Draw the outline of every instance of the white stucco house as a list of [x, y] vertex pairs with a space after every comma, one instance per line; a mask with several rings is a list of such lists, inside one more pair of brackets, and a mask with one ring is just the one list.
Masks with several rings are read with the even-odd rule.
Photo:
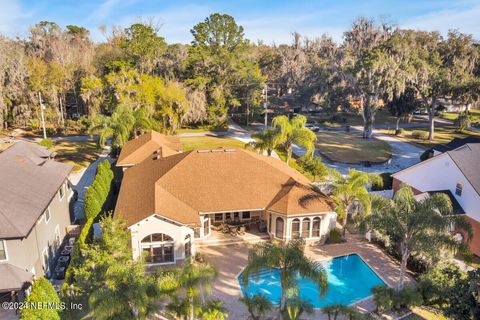
[[472, 225], [474, 233], [470, 246], [473, 253], [480, 256], [480, 143], [467, 143], [453, 150], [447, 150], [427, 160], [393, 174], [393, 187], [394, 191], [398, 190], [401, 184], [404, 183], [412, 187], [416, 194], [442, 192], [446, 194], [451, 198], [455, 214], [461, 214], [465, 215], [465, 219]]
[[128, 167], [125, 171], [114, 215], [125, 219], [131, 234], [131, 242], [134, 259], [144, 255], [148, 264], [156, 265], [177, 263], [194, 253], [197, 245], [212, 236], [214, 227], [223, 224], [234, 224], [263, 223], [265, 233], [273, 239], [288, 240], [299, 236], [309, 241], [320, 241], [336, 223], [336, 216], [334, 203], [329, 197], [313, 189], [309, 180], [298, 172], [279, 160], [242, 149], [195, 150], [187, 152], [178, 152], [164, 156], [163, 146], [145, 148], [158, 133], [151, 133], [137, 138], [144, 143], [132, 140], [122, 149], [119, 159], [137, 159], [128, 161]]

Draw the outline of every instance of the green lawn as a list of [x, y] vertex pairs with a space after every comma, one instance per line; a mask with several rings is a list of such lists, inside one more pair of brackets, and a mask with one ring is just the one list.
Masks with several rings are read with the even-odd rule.
[[188, 151], [198, 149], [217, 149], [222, 147], [225, 148], [245, 148], [245, 143], [235, 139], [220, 137], [200, 136], [202, 137], [181, 137], [180, 139], [182, 146], [182, 151]]
[[55, 159], [58, 161], [74, 165], [74, 171], [80, 170], [85, 167], [86, 167], [92, 162], [96, 160], [100, 154], [102, 150], [95, 141], [62, 141], [54, 144], [53, 151], [57, 152]]
[[[434, 141], [416, 139], [411, 136], [413, 129], [406, 130], [398, 137], [400, 138], [425, 149], [427, 149], [437, 144], [442, 144], [450, 142], [453, 138], [464, 138], [470, 136], [480, 137], [480, 133], [475, 133], [470, 131], [462, 133], [456, 132], [456, 128], [453, 126], [446, 126], [444, 127], [435, 127]], [[377, 132], [389, 134], [392, 134], [392, 131], [382, 130], [377, 130]], [[427, 130], [426, 128], [421, 130]]]
[[447, 318], [440, 314], [424, 307], [414, 307], [410, 310], [412, 310], [413, 314], [409, 315], [403, 319], [410, 320], [447, 320]]
[[[480, 109], [471, 109], [470, 112], [472, 122], [480, 122]], [[455, 113], [445, 112], [440, 115], [441, 119], [442, 118], [454, 121], [458, 117], [459, 113]]]
[[378, 162], [386, 162], [391, 156], [391, 148], [389, 144], [383, 141], [376, 139], [363, 139], [360, 133], [351, 133], [335, 131], [323, 131], [317, 133], [317, 138], [316, 147], [320, 152], [324, 156], [331, 160], [339, 162], [355, 164], [362, 163], [368, 161], [373, 163]]
[[223, 132], [228, 131], [228, 127], [226, 126], [221, 127], [205, 126], [199, 126], [201, 127], [189, 128], [181, 128], [177, 130], [176, 134], [178, 135], [184, 133], [190, 133], [209, 132]]

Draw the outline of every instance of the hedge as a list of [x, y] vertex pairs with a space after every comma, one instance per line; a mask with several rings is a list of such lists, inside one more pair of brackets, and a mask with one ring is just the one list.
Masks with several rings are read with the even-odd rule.
[[423, 140], [427, 140], [429, 136], [429, 132], [428, 131], [420, 130], [414, 130], [412, 133], [412, 137], [416, 139]]
[[[47, 303], [51, 304], [55, 303], [59, 309], [60, 307], [60, 300], [54, 288], [50, 282], [44, 277], [40, 277], [33, 282], [32, 290], [28, 296], [25, 301], [26, 304], [40, 304], [42, 303], [47, 304]], [[56, 320], [56, 319], [60, 320], [60, 310], [53, 307], [49, 308], [45, 305], [44, 307], [34, 308], [27, 308], [21, 309], [20, 314], [20, 319], [24, 320], [45, 319]]]
[[99, 215], [103, 208], [109, 196], [111, 187], [113, 181], [114, 175], [111, 166], [110, 162], [108, 160], [104, 160], [98, 165], [96, 174], [94, 180], [92, 184], [88, 189], [85, 196], [85, 215], [87, 219], [95, 219]]

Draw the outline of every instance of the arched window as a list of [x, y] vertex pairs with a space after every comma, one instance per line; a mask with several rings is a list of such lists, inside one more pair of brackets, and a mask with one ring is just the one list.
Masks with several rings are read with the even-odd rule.
[[292, 234], [292, 238], [299, 238], [300, 236], [300, 220], [296, 218], [292, 222], [292, 230], [291, 228]]
[[161, 233], [155, 233], [145, 237], [141, 242], [144, 243], [156, 242], [160, 242], [173, 241], [173, 239], [169, 236], [165, 234]]
[[320, 237], [320, 233], [321, 219], [319, 217], [315, 217], [313, 220], [312, 227], [312, 237]]
[[161, 233], [155, 233], [145, 237], [141, 242], [141, 248], [144, 255], [147, 263], [169, 263], [174, 262], [174, 242], [173, 238], [165, 234]]
[[275, 229], [275, 237], [282, 239], [283, 239], [284, 233], [284, 222], [283, 218], [279, 217], [276, 218]]
[[304, 218], [302, 221], [302, 238], [309, 238], [310, 236], [310, 218]]
[[185, 242], [184, 246], [185, 250], [185, 258], [187, 258], [191, 256], [191, 237], [192, 236], [188, 235], [185, 238]]

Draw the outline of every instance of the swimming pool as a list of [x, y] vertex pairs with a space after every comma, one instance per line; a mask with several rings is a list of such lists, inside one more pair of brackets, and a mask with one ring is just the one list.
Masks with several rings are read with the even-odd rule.
[[[347, 305], [358, 301], [371, 295], [371, 288], [375, 286], [385, 284], [357, 254], [348, 255], [320, 261], [327, 273], [328, 285], [327, 293], [323, 297], [319, 298], [319, 289], [309, 280], [297, 276], [297, 281], [299, 286], [301, 298], [308, 300], [313, 304], [315, 308], [321, 308], [333, 304], [342, 304]], [[279, 304], [281, 293], [281, 289], [278, 269], [268, 269], [259, 273], [258, 277], [250, 277], [248, 290], [244, 285], [241, 273], [238, 278], [242, 291], [243, 295], [260, 293], [267, 297], [273, 304]]]

